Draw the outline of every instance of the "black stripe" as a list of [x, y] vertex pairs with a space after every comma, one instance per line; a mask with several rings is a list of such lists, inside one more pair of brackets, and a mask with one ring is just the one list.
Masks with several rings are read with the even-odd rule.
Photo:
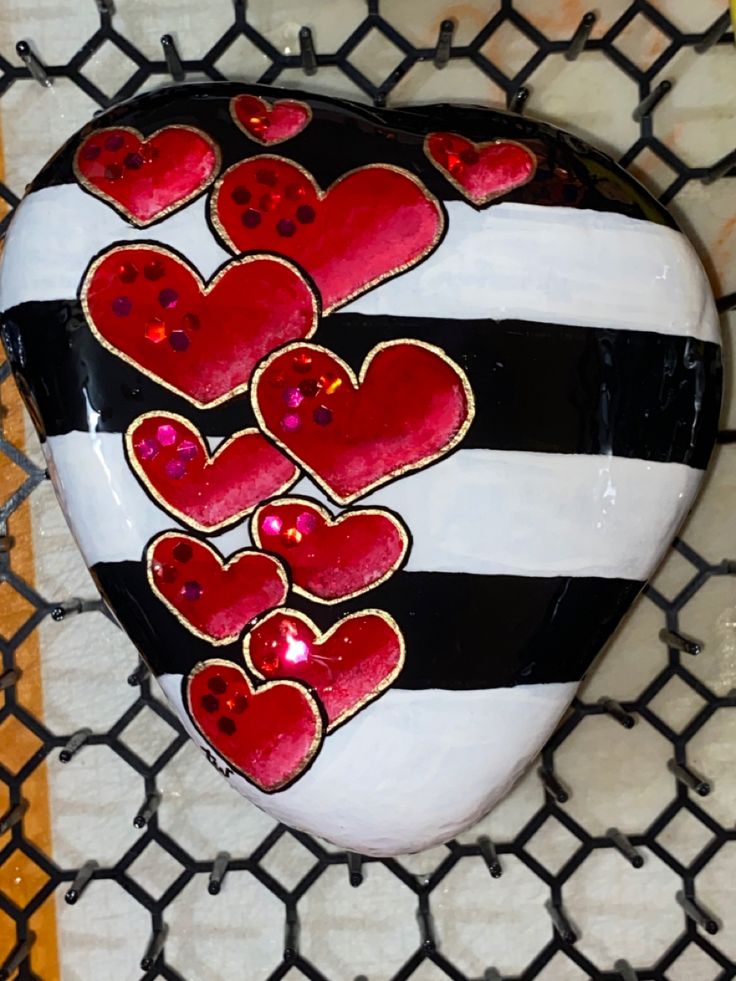
[[[673, 461], [704, 469], [710, 454], [720, 406], [721, 372], [720, 348], [716, 344], [675, 335], [513, 321], [406, 318], [339, 313], [323, 319], [314, 340], [334, 351], [358, 371], [367, 353], [380, 341], [405, 337], [419, 338], [442, 347], [466, 372], [476, 396], [476, 417], [462, 445], [466, 448], [595, 454], [606, 453], [655, 461]], [[78, 302], [49, 301], [24, 303], [8, 311], [2, 331], [9, 357], [36, 419], [49, 436], [88, 429], [90, 405], [99, 416], [93, 421], [97, 431], [122, 432], [140, 412], [155, 409], [183, 413], [210, 435], [224, 435], [256, 423], [247, 397], [239, 397], [216, 409], [201, 411], [149, 379], [103, 348], [91, 334]]]
[[[406, 689], [442, 688], [460, 690], [579, 680], [617, 625], [643, 584], [621, 579], [555, 577], [481, 576], [461, 574], [399, 572], [374, 590], [334, 607], [312, 603], [292, 593], [286, 603], [308, 615], [324, 631], [346, 614], [371, 607], [388, 611], [399, 624], [407, 644], [406, 664], [394, 686]], [[96, 564], [91, 570], [105, 598], [155, 673], [187, 673], [198, 661], [213, 657], [224, 657], [242, 663], [240, 643], [215, 648], [188, 632], [151, 592], [140, 561]]]
[[[429, 162], [423, 151], [424, 136], [431, 131], [454, 131], [476, 141], [511, 139], [525, 143], [538, 157], [537, 173], [531, 183], [505, 195], [502, 200], [612, 212], [677, 227], [669, 213], [625, 171], [604, 154], [575, 137], [534, 120], [489, 109], [443, 105], [381, 110], [320, 96], [307, 96], [301, 91], [274, 90], [270, 87], [223, 83], [208, 86], [182, 85], [146, 94], [115, 107], [94, 119], [82, 132], [84, 137], [97, 129], [115, 125], [133, 126], [147, 136], [164, 126], [176, 123], [193, 125], [208, 133], [221, 148], [224, 169], [244, 158], [270, 152], [285, 155], [306, 168], [324, 189], [348, 170], [376, 162], [398, 165], [416, 174], [433, 194], [444, 200], [465, 199]], [[236, 128], [229, 115], [229, 98], [246, 91], [267, 98], [288, 97], [311, 103], [313, 118], [309, 126], [286, 144], [267, 149], [250, 140]], [[32, 190], [73, 182], [72, 160], [79, 141], [76, 135], [46, 166], [31, 185]]]

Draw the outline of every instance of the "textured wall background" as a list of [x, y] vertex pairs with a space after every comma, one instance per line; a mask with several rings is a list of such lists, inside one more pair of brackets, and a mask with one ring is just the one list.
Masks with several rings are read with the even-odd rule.
[[[736, 410], [728, 386], [720, 442], [705, 492], [662, 569], [590, 677], [540, 762], [490, 816], [460, 840], [419, 855], [370, 863], [278, 826], [227, 789], [185, 738], [144, 674], [128, 641], [98, 609], [94, 591], [45, 478], [38, 447], [5, 367], [0, 367], [0, 652], [0, 965], [0, 977], [72, 981], [145, 979], [409, 979], [661, 979], [699, 981], [736, 977], [736, 556], [736, 450]], [[0, 115], [4, 152], [0, 213], [4, 228], [25, 184], [56, 148], [99, 107], [170, 80], [159, 37], [171, 30], [187, 77], [258, 80], [391, 104], [456, 99], [503, 107], [528, 86], [527, 112], [564, 126], [604, 146], [670, 205], [699, 248], [719, 299], [728, 355], [736, 301], [735, 113], [736, 55], [724, 0], [599, 0], [591, 27], [583, 0], [506, 0], [502, 2], [249, 0], [119, 0], [113, 17], [109, 0], [3, 0], [0, 12]], [[208, 880], [222, 850], [231, 856], [219, 896], [208, 893]], [[94, 873], [74, 906], [63, 899], [82, 867]], [[448, 63], [434, 66], [441, 23], [450, 18]], [[30, 67], [52, 85], [38, 84], [14, 49], [24, 39], [38, 60]], [[663, 96], [651, 113], [632, 119], [636, 105], [653, 93]], [[60, 753], [76, 732], [81, 745], [65, 764]], [[577, 32], [578, 58], [566, 60]]]

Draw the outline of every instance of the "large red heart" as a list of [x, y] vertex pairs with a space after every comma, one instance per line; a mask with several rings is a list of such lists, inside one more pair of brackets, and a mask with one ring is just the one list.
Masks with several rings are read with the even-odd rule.
[[197, 666], [187, 678], [185, 698], [187, 709], [198, 730], [220, 755], [243, 776], [264, 792], [273, 792], [284, 788], [303, 772], [315, 756], [323, 739], [323, 726], [320, 711], [314, 699], [302, 685], [291, 681], [277, 681], [253, 688], [242, 668], [227, 661], [209, 660]]
[[319, 602], [334, 603], [351, 598], [382, 583], [394, 573], [403, 562], [409, 543], [408, 534], [398, 518], [389, 512], [378, 509], [363, 508], [344, 513], [336, 518], [314, 501], [291, 497], [266, 503], [255, 512], [251, 520], [251, 537], [258, 547], [276, 554], [286, 562], [290, 570], [293, 590]]
[[506, 140], [477, 143], [455, 133], [438, 132], [429, 134], [425, 139], [425, 151], [429, 159], [458, 190], [476, 205], [483, 205], [529, 182], [534, 176], [536, 169], [536, 157], [528, 148], [517, 142]]
[[403, 637], [397, 624], [387, 613], [377, 610], [367, 610], [347, 616], [323, 635], [309, 618], [294, 610], [282, 609], [271, 612], [245, 636], [243, 643], [246, 663], [252, 674], [265, 679], [292, 679], [308, 684], [321, 701], [328, 718], [328, 733], [381, 694], [397, 677], [403, 665], [405, 650]]
[[247, 389], [254, 367], [267, 353], [291, 340], [311, 336], [317, 325], [317, 300], [299, 272], [281, 257], [252, 255], [228, 262], [205, 287], [197, 272], [179, 256], [157, 245], [116, 246], [91, 263], [81, 289], [82, 308], [93, 332], [104, 346], [161, 384], [203, 408], [214, 406]]
[[261, 155], [232, 166], [217, 182], [211, 198], [212, 223], [233, 252], [268, 251], [287, 256], [307, 271], [320, 291], [325, 314], [373, 286], [417, 263], [437, 245], [443, 229], [443, 215], [437, 202], [413, 175], [392, 166], [379, 164], [364, 167], [344, 175], [325, 192], [320, 189], [310, 174], [290, 161], [277, 156]]
[[251, 400], [261, 427], [340, 504], [346, 504], [378, 486], [438, 459], [456, 446], [464, 436], [474, 416], [474, 398], [465, 374], [438, 348], [420, 341], [400, 340], [377, 345], [364, 361], [359, 380], [345, 363], [323, 347], [311, 344], [295, 343], [275, 352], [259, 365], [252, 379]]
[[274, 556], [251, 550], [243, 550], [236, 553], [226, 562], [216, 550], [195, 538], [176, 532], [164, 532], [149, 545], [146, 558], [148, 579], [152, 589], [184, 626], [196, 635], [216, 645], [230, 643], [237, 639], [243, 628], [261, 614], [282, 604], [287, 596], [289, 584], [281, 563]]
[[113, 206], [130, 221], [140, 227], [146, 226], [170, 214], [200, 194], [214, 179], [220, 167], [220, 152], [214, 142], [202, 131], [184, 125], [173, 125], [159, 130], [146, 139], [137, 130], [127, 127], [114, 127], [94, 131], [79, 145], [74, 158], [75, 175], [84, 188]]
[[129, 426], [125, 437], [126, 453], [132, 469], [144, 487], [158, 504], [185, 524], [205, 533], [218, 531], [239, 521], [264, 499], [284, 492], [299, 476], [297, 468], [256, 429], [245, 429], [230, 436], [212, 453], [198, 429], [189, 421], [177, 414], [150, 412], [140, 416]]
[[270, 102], [257, 96], [244, 94], [230, 100], [230, 110], [233, 120], [250, 138], [263, 145], [271, 145], [283, 142], [297, 135], [309, 124], [312, 116], [311, 109], [306, 103], [283, 99]]

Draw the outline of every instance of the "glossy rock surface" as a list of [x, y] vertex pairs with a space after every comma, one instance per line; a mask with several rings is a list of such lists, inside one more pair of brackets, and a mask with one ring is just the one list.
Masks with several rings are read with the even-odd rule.
[[[33, 183], [8, 235], [0, 281], [3, 337], [76, 539], [114, 614], [148, 660], [195, 742], [230, 783], [278, 818], [365, 854], [405, 853], [448, 838], [489, 809], [543, 744], [586, 669], [652, 571], [692, 502], [710, 454], [721, 396], [717, 320], [705, 276], [690, 246], [655, 200], [602, 154], [551, 127], [489, 110], [443, 106], [381, 112], [326, 99], [277, 92], [225, 84], [180, 87], [141, 97], [98, 118], [58, 154]], [[345, 533], [363, 512], [371, 536]]]

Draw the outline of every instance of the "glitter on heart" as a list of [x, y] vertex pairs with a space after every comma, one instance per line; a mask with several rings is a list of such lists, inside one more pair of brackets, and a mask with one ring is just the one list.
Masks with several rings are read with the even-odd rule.
[[500, 140], [483, 143], [476, 143], [456, 133], [437, 132], [429, 134], [425, 139], [424, 148], [428, 159], [459, 191], [475, 205], [482, 206], [531, 181], [536, 171], [536, 157], [529, 149], [520, 143], [508, 140]]
[[125, 438], [126, 455], [131, 467], [144, 488], [159, 505], [183, 523], [199, 531], [212, 533], [231, 526], [244, 518], [264, 499], [283, 493], [299, 478], [299, 470], [254, 427], [237, 432], [223, 441], [212, 454], [200, 431], [184, 417], [170, 413], [149, 412], [139, 416], [128, 428]]
[[225, 172], [216, 183], [211, 198], [211, 217], [213, 226], [228, 248], [237, 253], [256, 250], [284, 255], [306, 270], [321, 293], [323, 313], [329, 312], [373, 286], [414, 266], [436, 248], [443, 230], [444, 218], [438, 202], [412, 174], [393, 166], [377, 164], [350, 171], [323, 192], [308, 172], [287, 158], [263, 154], [238, 163]]
[[275, 681], [254, 688], [241, 666], [222, 660], [208, 660], [198, 665], [184, 681], [185, 702], [189, 714], [199, 732], [223, 759], [246, 779], [268, 794], [283, 789], [304, 772], [316, 756], [324, 736], [322, 717], [318, 705], [305, 687], [290, 680]]
[[404, 663], [405, 649], [403, 636], [396, 622], [385, 611], [368, 609], [345, 617], [323, 634], [310, 619], [296, 610], [278, 609], [261, 619], [244, 638], [243, 646], [246, 665], [252, 674], [265, 680], [290, 679], [304, 682], [314, 691], [327, 713], [329, 733], [384, 692], [397, 677]]
[[361, 508], [346, 512], [336, 518], [314, 500], [291, 497], [269, 501], [255, 511], [251, 520], [251, 538], [258, 547], [279, 556], [289, 566], [293, 590], [317, 602], [334, 603], [347, 600], [375, 587], [388, 579], [404, 562], [409, 545], [408, 533], [399, 519], [390, 512], [379, 509]]
[[290, 585], [281, 563], [275, 556], [247, 549], [234, 553], [227, 561], [211, 546], [183, 533], [165, 532], [153, 540], [148, 547], [145, 560], [149, 584], [154, 593], [191, 633], [216, 645], [227, 644], [236, 640], [244, 628], [257, 617], [284, 603]]
[[293, 100], [281, 99], [270, 102], [254, 95], [244, 94], [230, 99], [230, 113], [235, 123], [250, 138], [263, 145], [273, 145], [289, 140], [304, 130], [311, 120], [312, 116], [311, 108], [305, 103]]
[[194, 127], [175, 125], [160, 129], [146, 139], [137, 130], [127, 127], [112, 127], [93, 131], [79, 146], [74, 158], [75, 177], [86, 190], [111, 205], [133, 224], [144, 227], [169, 215], [197, 197], [213, 182], [220, 168], [220, 150], [209, 136]]
[[365, 359], [358, 379], [335, 354], [315, 344], [294, 343], [275, 352], [260, 364], [253, 377], [251, 400], [259, 424], [338, 504], [347, 504], [379, 486], [441, 458], [461, 442], [474, 417], [474, 396], [464, 372], [440, 349], [420, 341], [406, 339], [378, 344]]
[[87, 271], [80, 292], [83, 309], [92, 332], [106, 348], [156, 381], [203, 409], [211, 407], [247, 390], [255, 364], [272, 350], [292, 340], [311, 336], [317, 325], [317, 299], [301, 274], [291, 263], [278, 256], [249, 255], [230, 261], [205, 285], [197, 273], [182, 257], [163, 247], [147, 243], [138, 245], [116, 245], [94, 261]]

